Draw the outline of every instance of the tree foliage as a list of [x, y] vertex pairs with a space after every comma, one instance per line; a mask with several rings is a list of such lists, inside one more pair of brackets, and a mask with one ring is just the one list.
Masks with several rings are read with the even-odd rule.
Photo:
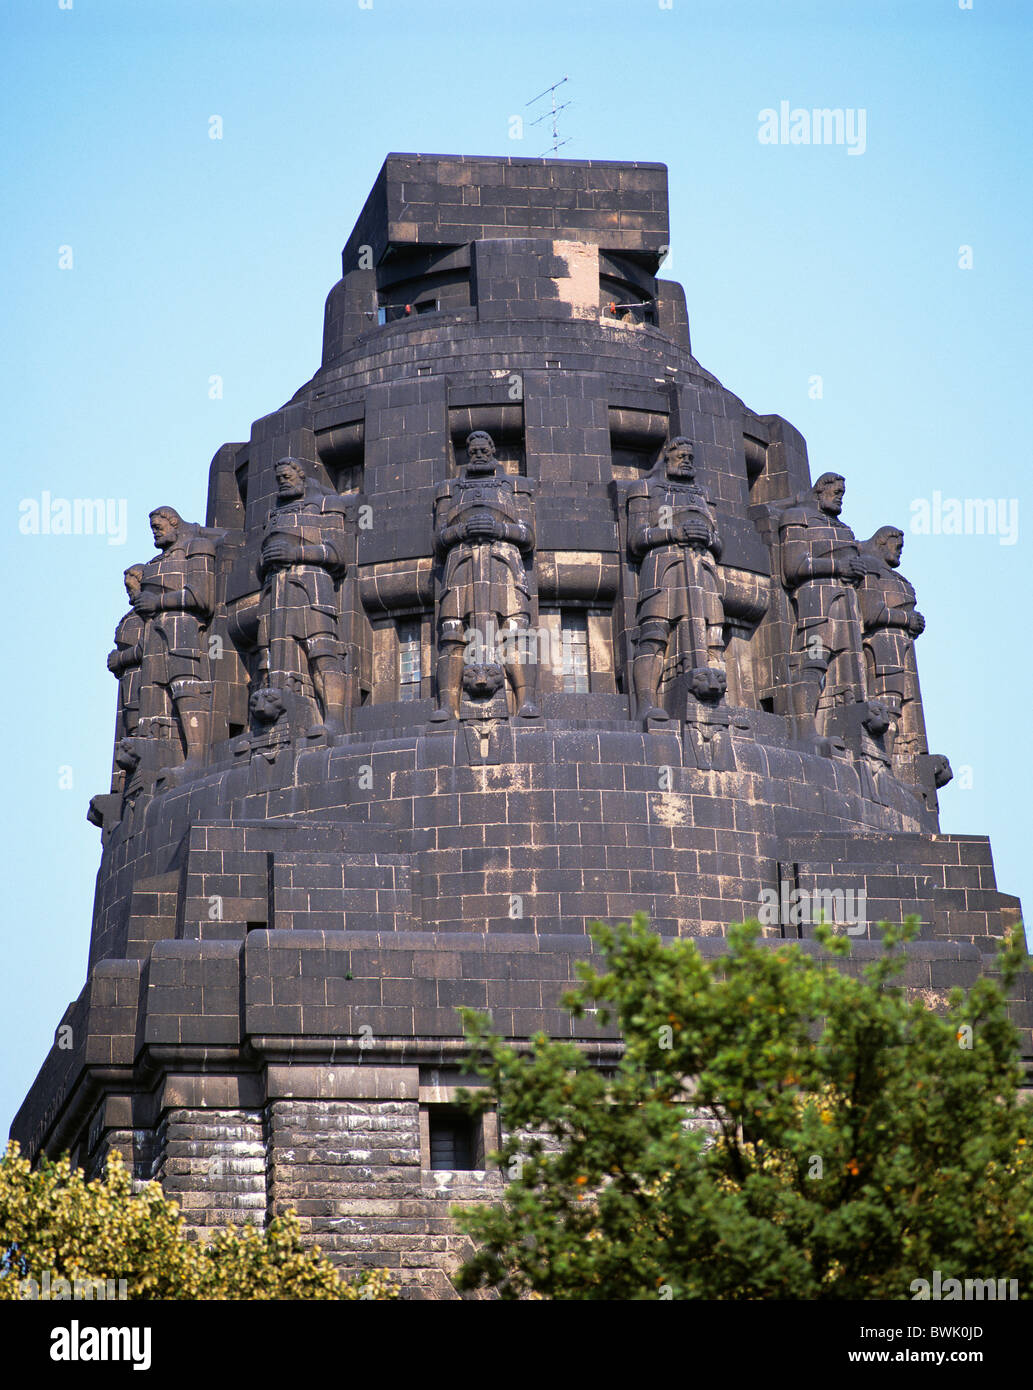
[[473, 1111], [497, 1105], [503, 1143], [495, 1158], [509, 1180], [501, 1204], [456, 1209], [461, 1226], [479, 1245], [458, 1276], [460, 1288], [493, 1287], [507, 1298], [610, 1299], [908, 1299], [915, 1279], [1017, 1278], [1022, 1298], [1033, 1291], [1033, 1106], [1022, 1105], [1018, 1040], [1006, 1010], [1006, 989], [1027, 965], [1021, 933], [1010, 938], [999, 958], [1000, 984], [986, 976], [936, 1010], [897, 983], [905, 943], [917, 928], [882, 925], [884, 951], [858, 975], [836, 968], [851, 944], [827, 928], [817, 929], [825, 953], [815, 958], [797, 945], [761, 943], [756, 922], [730, 929], [726, 954], [706, 960], [688, 939], [664, 945], [639, 914], [631, 925], [592, 928], [607, 968], [578, 967], [582, 982], [564, 1001], [576, 1019], [597, 1007], [601, 1021], [616, 1019], [626, 1045], [622, 1061], [608, 1075], [588, 1063], [576, 1045], [538, 1036], [522, 1051], [494, 1036], [485, 1017], [463, 1010], [473, 1067], [488, 1083], [466, 1097]]
[[87, 1182], [81, 1170], [72, 1168], [67, 1157], [55, 1163], [43, 1159], [35, 1171], [12, 1142], [0, 1162], [0, 1301], [29, 1297], [27, 1281], [54, 1289], [58, 1280], [77, 1281], [125, 1282], [125, 1295], [132, 1300], [397, 1299], [398, 1288], [383, 1271], [368, 1271], [353, 1280], [343, 1279], [319, 1250], [302, 1246], [298, 1219], [292, 1212], [274, 1219], [264, 1231], [250, 1225], [218, 1231], [209, 1245], [189, 1238], [177, 1204], [165, 1198], [157, 1182], [135, 1186], [117, 1151], [109, 1153], [103, 1177]]

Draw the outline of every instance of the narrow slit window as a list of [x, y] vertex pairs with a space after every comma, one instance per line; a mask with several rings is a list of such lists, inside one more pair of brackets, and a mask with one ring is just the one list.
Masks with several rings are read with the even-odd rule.
[[585, 613], [569, 612], [562, 615], [561, 624], [563, 689], [565, 693], [580, 693], [589, 691], [589, 657], [587, 617]]
[[399, 670], [399, 699], [403, 701], [411, 701], [420, 699], [421, 687], [421, 621], [417, 618], [400, 620], [398, 624]]

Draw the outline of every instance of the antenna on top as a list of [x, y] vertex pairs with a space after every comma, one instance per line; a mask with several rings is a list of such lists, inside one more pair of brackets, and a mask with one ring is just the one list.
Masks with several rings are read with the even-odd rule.
[[539, 124], [543, 121], [551, 119], [551, 129], [552, 143], [551, 150], [542, 151], [541, 158], [550, 153], [555, 155], [559, 148], [570, 142], [571, 136], [560, 141], [557, 123], [557, 114], [573, 104], [570, 100], [557, 104], [556, 90], [570, 79], [565, 75], [561, 80], [545, 90], [525, 105], [530, 107], [547, 96], [551, 96], [551, 109], [546, 111], [535, 120], [530, 123], [532, 127]]

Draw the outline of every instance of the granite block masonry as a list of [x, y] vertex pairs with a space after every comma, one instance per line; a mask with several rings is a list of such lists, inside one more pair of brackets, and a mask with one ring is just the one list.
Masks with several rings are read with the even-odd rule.
[[[893, 519], [863, 540], [842, 519], [846, 481], [831, 469], [812, 482], [804, 440], [785, 419], [754, 413], [693, 359], [683, 289], [658, 275], [669, 239], [666, 168], [658, 164], [389, 155], [343, 251], [342, 277], [326, 299], [321, 367], [294, 396], [214, 455], [203, 524], [162, 503], [150, 516], [156, 551], [124, 572], [129, 603], [107, 662], [118, 685], [112, 784], [89, 805], [102, 842], [87, 980], [12, 1127], [29, 1156], [67, 1151], [93, 1174], [113, 1147], [177, 1198], [195, 1229], [297, 1209], [306, 1235], [345, 1267], [387, 1266], [415, 1297], [455, 1297], [448, 1275], [464, 1252], [448, 1206], [501, 1190], [484, 1157], [498, 1140], [492, 1115], [474, 1125], [454, 1106], [464, 1049], [456, 1005], [489, 1009], [497, 1029], [518, 1042], [541, 1029], [577, 1040], [600, 1066], [619, 1056], [619, 1037], [559, 1007], [594, 922], [647, 911], [657, 932], [721, 951], [727, 926], [776, 903], [765, 939], [813, 941], [815, 917], [799, 905], [849, 902], [855, 961], [877, 952], [871, 923], [918, 913], [923, 932], [907, 949], [907, 985], [933, 999], [980, 976], [1020, 907], [997, 887], [987, 839], [939, 833], [937, 798], [952, 774], [928, 743], [914, 652], [925, 624], [900, 568], [903, 533]], [[1012, 1002], [1028, 1053], [1033, 1010], [1028, 994]]]

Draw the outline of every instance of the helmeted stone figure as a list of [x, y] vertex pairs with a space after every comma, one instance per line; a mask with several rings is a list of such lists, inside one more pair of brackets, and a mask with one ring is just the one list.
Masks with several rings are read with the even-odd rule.
[[886, 751], [899, 757], [927, 754], [928, 748], [913, 642], [925, 629], [925, 619], [915, 608], [916, 597], [913, 585], [898, 571], [904, 539], [903, 531], [893, 526], [882, 526], [861, 548], [869, 567], [858, 592], [869, 693], [888, 707], [891, 722], [885, 738]]
[[133, 606], [140, 595], [144, 566], [134, 565], [124, 570], [124, 583], [131, 607], [119, 622], [114, 635], [114, 647], [107, 657], [107, 667], [119, 681], [116, 723], [116, 744], [121, 738], [135, 734], [139, 718], [140, 674], [144, 621]]
[[801, 723], [813, 721], [818, 732], [823, 734], [829, 711], [838, 706], [862, 702], [866, 698], [861, 649], [861, 629], [856, 589], [864, 577], [865, 565], [852, 530], [839, 520], [846, 481], [836, 473], [823, 473], [813, 485], [812, 498], [802, 497], [782, 512], [779, 519], [783, 581], [791, 597], [795, 620], [793, 646], [789, 658], [790, 683], [793, 715]]
[[258, 640], [261, 683], [297, 695], [305, 693], [305, 676], [309, 679], [325, 732], [343, 732], [347, 716], [348, 688], [337, 587], [345, 572], [347, 561], [346, 503], [337, 493], [308, 476], [303, 461], [286, 456], [276, 464], [277, 504], [270, 512], [263, 531], [257, 572], [263, 587], [260, 605]]
[[527, 563], [535, 544], [533, 509], [530, 484], [499, 471], [494, 442], [485, 431], [473, 431], [466, 440], [467, 462], [463, 476], [439, 487], [435, 500], [435, 550], [443, 566], [439, 608], [438, 705], [433, 718], [442, 719], [459, 716], [462, 693], [464, 658], [469, 642], [478, 650], [478, 665], [495, 666], [499, 635], [503, 640], [505, 659], [501, 662], [512, 686], [519, 715], [531, 718], [539, 713], [534, 702], [537, 668], [527, 657], [527, 638], [506, 636], [527, 631], [531, 622], [531, 602]]
[[638, 716], [650, 718], [667, 718], [666, 711], [659, 707], [659, 689], [673, 634], [680, 670], [689, 676], [692, 693], [700, 700], [719, 700], [726, 688], [723, 639], [724, 609], [718, 563], [723, 549], [710, 496], [695, 483], [694, 446], [688, 438], [676, 437], [665, 446], [660, 472], [630, 487], [628, 494], [628, 546], [632, 555], [640, 558], [636, 619], [638, 631], [633, 668], [633, 679]]
[[[133, 608], [145, 622], [141, 646], [139, 734], [145, 738], [162, 740], [174, 746], [179, 742], [189, 764], [203, 763], [210, 740], [211, 696], [206, 634], [215, 604], [214, 564], [215, 542], [198, 524], [185, 522], [174, 508], [163, 505], [150, 513], [150, 524], [159, 555], [142, 567], [141, 588]], [[174, 754], [170, 762], [182, 760]]]

